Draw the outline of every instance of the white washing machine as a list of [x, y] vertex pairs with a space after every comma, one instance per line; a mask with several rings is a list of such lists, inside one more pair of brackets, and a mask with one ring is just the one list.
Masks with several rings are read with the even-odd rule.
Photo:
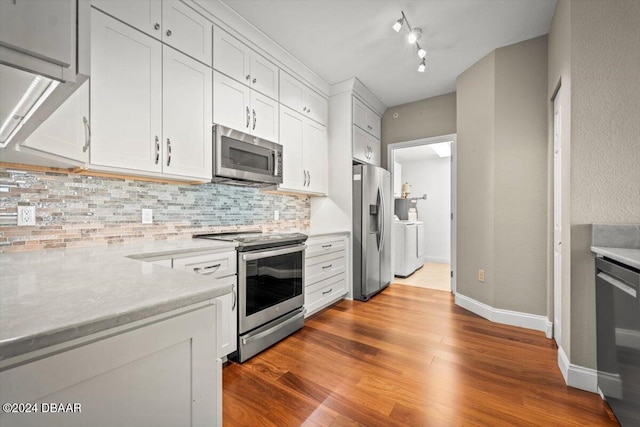
[[405, 277], [409, 276], [423, 265], [422, 260], [424, 253], [424, 223], [420, 221], [395, 220], [394, 223], [394, 273], [396, 276]]

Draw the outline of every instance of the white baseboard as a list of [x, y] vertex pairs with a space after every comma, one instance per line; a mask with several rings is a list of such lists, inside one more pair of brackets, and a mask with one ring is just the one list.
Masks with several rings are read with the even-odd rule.
[[437, 257], [425, 256], [427, 257], [423, 257], [423, 263], [425, 262], [442, 263], [446, 264], [450, 264], [450, 258], [448, 257]]
[[619, 328], [615, 328], [615, 335], [616, 345], [633, 349], [640, 350], [640, 331], [636, 330], [632, 330]]
[[572, 387], [591, 392], [596, 393], [598, 392], [598, 381], [597, 370], [583, 367], [578, 365], [571, 364], [562, 347], [558, 347], [558, 365], [561, 371], [567, 385]]
[[546, 316], [535, 315], [531, 314], [500, 309], [497, 309], [468, 297], [457, 293], [455, 296], [455, 303], [460, 306], [472, 312], [493, 322], [526, 328], [545, 332], [547, 338], [552, 338], [552, 322], [548, 320]]

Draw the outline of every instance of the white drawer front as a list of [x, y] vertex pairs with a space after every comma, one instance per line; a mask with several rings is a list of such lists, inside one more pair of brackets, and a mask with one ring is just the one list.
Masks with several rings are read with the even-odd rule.
[[305, 306], [307, 310], [307, 315], [310, 315], [334, 301], [344, 296], [347, 292], [346, 285], [346, 276], [344, 272], [338, 275], [309, 286], [305, 288]]
[[313, 257], [334, 252], [340, 251], [344, 251], [346, 247], [346, 239], [342, 237], [337, 238], [334, 237], [330, 238], [326, 238], [314, 239], [307, 242], [307, 248], [305, 252], [306, 259]]
[[339, 251], [314, 257], [306, 260], [305, 267], [305, 286], [309, 286], [317, 282], [345, 272], [345, 251]]
[[214, 277], [222, 277], [236, 274], [236, 250], [232, 251], [222, 252], [173, 259], [173, 268], [192, 271], [199, 274]]

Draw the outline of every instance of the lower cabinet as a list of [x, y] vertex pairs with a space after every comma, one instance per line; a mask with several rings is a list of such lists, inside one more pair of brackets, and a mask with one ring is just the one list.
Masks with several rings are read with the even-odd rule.
[[348, 291], [347, 287], [348, 253], [347, 236], [340, 234], [338, 235], [328, 235], [316, 237], [310, 237], [307, 241], [307, 248], [305, 252], [305, 307], [307, 311], [307, 317], [345, 297]]
[[215, 298], [219, 307], [218, 322], [218, 342], [217, 357], [222, 358], [237, 350], [237, 271], [236, 250], [230, 251], [208, 253], [195, 255], [187, 255], [183, 257], [173, 257], [172, 264], [173, 269], [189, 270], [195, 273], [207, 276], [219, 283], [232, 285], [232, 293]]
[[221, 360], [215, 355], [217, 304], [210, 300], [92, 335], [16, 358], [2, 361], [3, 370], [0, 374], [0, 402], [37, 404], [38, 412], [24, 413], [0, 413], [0, 426], [44, 426], [51, 427], [140, 425], [153, 426], [221, 426], [222, 396]]

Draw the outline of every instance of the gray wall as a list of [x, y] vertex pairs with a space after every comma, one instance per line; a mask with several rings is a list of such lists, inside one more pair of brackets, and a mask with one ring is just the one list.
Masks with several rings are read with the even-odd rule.
[[[382, 128], [381, 165], [386, 168], [387, 162], [387, 144], [456, 133], [456, 93], [448, 94], [425, 99], [418, 101], [388, 108], [382, 116]], [[399, 116], [394, 118], [395, 113]]]
[[549, 88], [559, 80], [569, 76], [571, 92], [562, 96], [570, 96], [570, 105], [562, 108], [570, 116], [569, 131], [570, 176], [569, 181], [570, 262], [569, 299], [563, 302], [563, 309], [568, 309], [570, 318], [570, 362], [578, 365], [596, 368], [595, 322], [594, 258], [590, 251], [592, 223], [640, 223], [640, 120], [640, 87], [638, 83], [640, 66], [640, 2], [633, 0], [617, 0], [573, 1], [569, 4], [564, 0], [558, 3], [556, 14], [564, 20], [560, 25], [553, 26], [550, 38], [552, 44], [551, 53], [569, 47], [570, 55], [552, 68], [550, 63]]
[[[458, 185], [457, 292], [494, 307], [539, 315], [547, 314], [547, 107], [546, 98], [547, 76], [547, 38], [544, 36], [499, 49], [489, 54], [461, 75], [457, 83]], [[485, 283], [477, 281], [478, 269], [485, 269]]]

